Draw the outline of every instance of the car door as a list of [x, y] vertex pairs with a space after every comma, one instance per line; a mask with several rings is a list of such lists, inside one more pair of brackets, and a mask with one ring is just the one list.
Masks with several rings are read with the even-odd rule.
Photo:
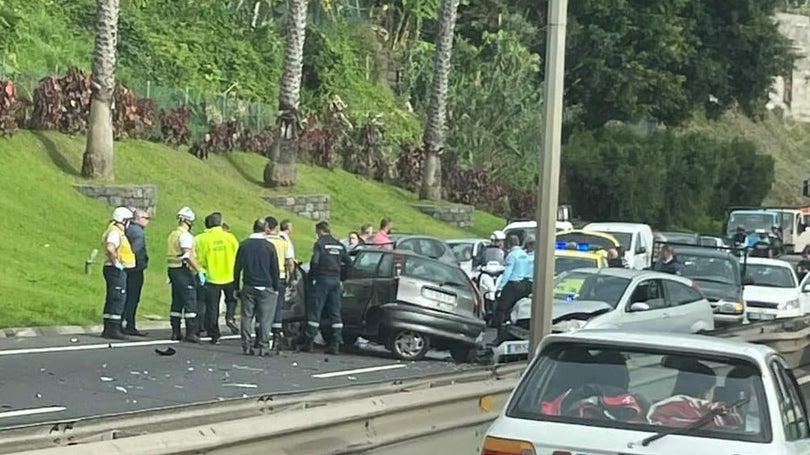
[[713, 317], [713, 313], [711, 306], [701, 294], [691, 287], [678, 281], [672, 280], [661, 280], [663, 281], [666, 298], [668, 302], [669, 312], [671, 318], [670, 323], [673, 331], [685, 333], [692, 333], [698, 330], [709, 330], [714, 328]]
[[[672, 331], [668, 304], [664, 293], [662, 281], [658, 279], [645, 279], [631, 284], [625, 295], [624, 301], [619, 304], [624, 306], [624, 311], [615, 313], [621, 316], [622, 320], [618, 322], [622, 329], [629, 329], [633, 331]], [[646, 309], [631, 309], [634, 303], [646, 304]]]
[[377, 277], [378, 268], [383, 256], [391, 254], [376, 250], [368, 250], [359, 252], [348, 272], [347, 279], [343, 282], [342, 301], [342, 316], [344, 324], [349, 327], [357, 327], [361, 325], [367, 307], [372, 297], [374, 281]]
[[770, 363], [770, 372], [773, 377], [778, 399], [777, 403], [780, 413], [780, 418], [775, 420], [772, 425], [782, 427], [786, 444], [788, 448], [787, 454], [805, 454], [810, 453], [810, 425], [808, 425], [808, 417], [806, 405], [803, 395], [793, 372], [784, 365], [779, 359], [775, 358]]

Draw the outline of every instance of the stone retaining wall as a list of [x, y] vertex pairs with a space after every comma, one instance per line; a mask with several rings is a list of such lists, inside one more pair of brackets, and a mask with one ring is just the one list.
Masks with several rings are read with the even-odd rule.
[[465, 228], [473, 225], [473, 217], [474, 207], [469, 205], [432, 205], [418, 204], [414, 206], [422, 212], [434, 218], [455, 226]]
[[299, 216], [318, 221], [329, 220], [331, 208], [330, 196], [325, 194], [315, 194], [313, 195], [294, 195], [262, 196], [266, 201], [275, 206], [292, 212]]
[[91, 198], [101, 200], [113, 207], [117, 207], [121, 206], [132, 207], [146, 210], [150, 216], [154, 216], [156, 212], [157, 198], [157, 186], [149, 184], [137, 185], [124, 185], [102, 184], [84, 183], [73, 185], [77, 190], [83, 194]]

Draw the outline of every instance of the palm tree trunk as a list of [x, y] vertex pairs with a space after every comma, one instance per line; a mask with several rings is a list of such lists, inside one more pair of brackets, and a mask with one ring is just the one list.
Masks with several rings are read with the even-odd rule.
[[297, 181], [297, 169], [296, 165], [301, 128], [298, 110], [300, 100], [303, 60], [303, 51], [306, 34], [308, 0], [288, 0], [288, 18], [283, 68], [279, 92], [279, 114], [277, 121], [276, 137], [270, 159], [264, 170], [264, 181], [267, 186], [294, 186]]
[[92, 93], [86, 145], [82, 166], [82, 174], [85, 178], [114, 180], [113, 142], [112, 103], [115, 83], [116, 53], [118, 34], [119, 0], [98, 0], [97, 25], [92, 65]]
[[423, 145], [425, 160], [423, 178], [420, 193], [420, 199], [440, 200], [442, 196], [441, 167], [441, 154], [444, 148], [446, 120], [446, 108], [455, 25], [459, 0], [442, 0], [440, 23], [440, 27], [437, 37], [434, 67], [434, 76], [430, 93], [429, 110], [423, 138]]

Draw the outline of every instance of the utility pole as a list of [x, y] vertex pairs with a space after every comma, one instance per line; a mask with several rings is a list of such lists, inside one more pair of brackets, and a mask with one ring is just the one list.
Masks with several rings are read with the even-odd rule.
[[559, 185], [563, 113], [563, 102], [567, 8], [568, 0], [549, 0], [544, 100], [544, 130], [543, 149], [540, 155], [540, 165], [541, 179], [538, 186], [536, 221], [538, 226], [538, 235], [535, 246], [535, 260], [531, 325], [530, 360], [544, 336], [551, 333], [551, 321], [553, 298], [554, 254]]

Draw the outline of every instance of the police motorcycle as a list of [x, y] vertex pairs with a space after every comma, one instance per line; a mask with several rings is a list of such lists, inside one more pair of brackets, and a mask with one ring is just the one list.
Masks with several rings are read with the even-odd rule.
[[473, 281], [481, 293], [484, 299], [485, 313], [484, 317], [488, 327], [494, 327], [494, 320], [493, 315], [497, 300], [496, 294], [497, 290], [497, 280], [502, 275], [505, 268], [504, 264], [499, 261], [490, 261], [476, 268]]

